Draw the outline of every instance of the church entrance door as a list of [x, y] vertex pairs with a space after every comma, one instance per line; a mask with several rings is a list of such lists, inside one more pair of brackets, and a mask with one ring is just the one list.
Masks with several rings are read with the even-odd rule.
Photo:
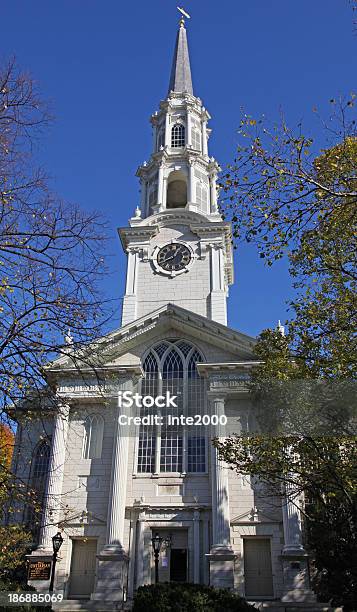
[[244, 538], [244, 565], [245, 587], [245, 597], [273, 597], [273, 582], [271, 558], [271, 544], [269, 538], [256, 538]]
[[172, 548], [170, 552], [170, 582], [187, 582], [187, 549], [176, 549]]
[[70, 590], [69, 597], [72, 599], [89, 599], [94, 589], [96, 562], [97, 544], [97, 540], [72, 540], [72, 553], [70, 579]]
[[[174, 528], [170, 529], [156, 528], [152, 528], [152, 536], [157, 532], [163, 540], [168, 542], [168, 545], [164, 542], [161, 548], [159, 558], [159, 582], [183, 582], [188, 581], [188, 531], [184, 528]], [[155, 580], [154, 556], [152, 552], [151, 577], [152, 584]]]

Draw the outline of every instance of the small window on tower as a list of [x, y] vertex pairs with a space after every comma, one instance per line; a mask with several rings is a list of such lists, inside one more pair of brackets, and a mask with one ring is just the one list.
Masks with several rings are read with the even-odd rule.
[[181, 124], [175, 124], [172, 129], [171, 136], [171, 147], [173, 148], [177, 148], [184, 147], [185, 145], [185, 127]]
[[159, 131], [157, 139], [157, 149], [158, 151], [163, 147], [165, 146], [165, 129], [163, 128]]
[[196, 203], [199, 208], [204, 212], [207, 213], [208, 211], [208, 195], [206, 187], [202, 184], [201, 183], [197, 183], [196, 188]]
[[191, 136], [192, 144], [193, 149], [200, 151], [201, 149], [201, 140], [200, 133], [196, 128], [192, 128], [191, 132]]

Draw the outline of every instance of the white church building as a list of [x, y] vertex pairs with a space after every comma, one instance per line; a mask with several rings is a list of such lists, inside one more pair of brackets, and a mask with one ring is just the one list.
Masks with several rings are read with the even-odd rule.
[[[182, 19], [178, 30], [168, 93], [152, 116], [153, 148], [150, 160], [137, 170], [141, 186], [141, 200], [127, 227], [119, 228], [121, 244], [127, 256], [126, 288], [123, 302], [121, 327], [99, 340], [94, 349], [97, 360], [96, 374], [88, 367], [79, 372], [68, 354], [53, 363], [49, 373], [62, 403], [61, 413], [48, 420], [33, 424], [25, 437], [20, 425], [16, 436], [20, 454], [16, 472], [43, 495], [44, 504], [37, 546], [30, 558], [34, 560], [52, 559], [52, 536], [60, 530], [64, 539], [56, 568], [55, 591], [64, 595], [57, 609], [110, 610], [125, 598], [130, 601], [138, 587], [156, 581], [152, 539], [157, 534], [163, 539], [159, 557], [159, 581], [191, 582], [233, 589], [249, 601], [262, 602], [279, 609], [297, 605], [306, 610], [315, 601], [309, 587], [308, 565], [299, 513], [294, 505], [269, 498], [260, 484], [237, 474], [220, 461], [210, 439], [249, 430], [254, 420], [246, 383], [255, 364], [254, 339], [227, 326], [227, 290], [233, 282], [233, 263], [231, 225], [222, 219], [217, 206], [217, 177], [219, 164], [208, 152], [210, 114], [193, 88], [185, 23]], [[143, 417], [153, 413], [152, 408], [136, 406], [129, 410], [117, 397], [124, 390], [155, 397], [169, 393], [176, 397], [177, 408], [158, 407], [159, 423], [128, 422], [130, 416]], [[177, 416], [207, 415], [200, 426], [190, 426], [187, 421], [168, 423], [165, 411]], [[31, 580], [31, 584], [41, 591], [48, 591], [48, 580]], [[31, 513], [24, 508], [18, 519], [31, 524]]]

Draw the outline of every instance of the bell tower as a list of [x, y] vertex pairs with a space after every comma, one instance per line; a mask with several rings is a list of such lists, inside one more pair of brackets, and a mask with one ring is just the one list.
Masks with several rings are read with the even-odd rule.
[[217, 174], [220, 168], [215, 160], [208, 157], [208, 140], [210, 132], [206, 125], [211, 117], [199, 98], [194, 96], [193, 91], [187, 35], [183, 18], [181, 20], [177, 36], [167, 98], [160, 105], [160, 109], [151, 116], [153, 131], [153, 152], [149, 163], [139, 167], [137, 174], [141, 183], [141, 204], [142, 214], [146, 217], [159, 212], [175, 208], [185, 208], [208, 216], [217, 215], [217, 203], [216, 182]]
[[194, 96], [185, 19], [181, 18], [177, 35], [167, 97], [160, 103], [159, 108], [151, 117], [153, 136], [152, 153], [150, 159], [138, 168], [137, 173], [141, 186], [141, 199], [133, 218], [129, 220], [129, 227], [120, 229], [119, 234], [128, 259], [126, 291], [123, 302], [122, 326], [168, 303], [172, 303], [222, 323], [227, 324], [226, 303], [228, 287], [233, 281], [233, 272], [230, 224], [223, 221], [217, 207], [217, 176], [220, 168], [216, 160], [208, 155], [208, 141], [211, 131], [207, 126], [210, 116], [199, 97]]

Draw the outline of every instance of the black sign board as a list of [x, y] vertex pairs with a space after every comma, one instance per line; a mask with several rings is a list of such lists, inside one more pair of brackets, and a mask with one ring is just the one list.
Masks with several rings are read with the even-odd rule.
[[28, 580], [50, 580], [51, 565], [51, 561], [42, 561], [30, 561], [28, 569]]

